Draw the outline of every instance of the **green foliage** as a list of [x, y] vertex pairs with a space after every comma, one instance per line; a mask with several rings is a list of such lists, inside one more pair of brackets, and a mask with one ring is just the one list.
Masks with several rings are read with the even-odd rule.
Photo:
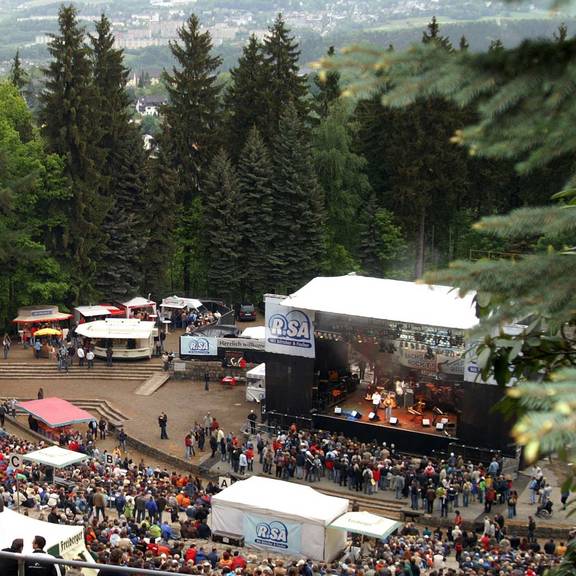
[[40, 119], [49, 150], [65, 158], [65, 172], [71, 182], [74, 193], [73, 197], [66, 207], [66, 214], [62, 221], [67, 223], [54, 243], [53, 252], [60, 260], [71, 264], [77, 293], [75, 301], [86, 301], [93, 294], [96, 269], [94, 254], [100, 242], [100, 227], [107, 209], [100, 193], [101, 181], [99, 167], [103, 154], [99, 146], [101, 131], [98, 96], [93, 81], [90, 51], [86, 45], [84, 30], [79, 26], [76, 8], [70, 6], [62, 6], [59, 11], [59, 33], [52, 36], [48, 49], [53, 58], [45, 71], [45, 88], [40, 98], [41, 106]]
[[238, 168], [239, 191], [236, 212], [237, 216], [236, 233], [240, 261], [239, 272], [241, 284], [240, 293], [243, 301], [261, 301], [263, 295], [271, 289], [270, 278], [280, 265], [274, 258], [273, 239], [275, 235], [273, 210], [274, 202], [274, 173], [268, 150], [258, 130], [255, 126], [250, 132], [239, 159]]
[[28, 77], [22, 66], [20, 58], [19, 50], [17, 50], [13, 60], [9, 75], [10, 81], [21, 93], [28, 82]]
[[237, 174], [226, 152], [222, 148], [219, 153], [215, 156], [206, 181], [206, 193], [204, 205], [204, 220], [210, 223], [204, 231], [203, 237], [205, 243], [208, 286], [212, 293], [220, 295], [228, 302], [234, 302], [238, 298], [239, 276], [239, 262], [241, 255], [238, 251], [236, 234], [237, 224], [239, 193], [239, 186]]
[[[327, 118], [331, 104], [337, 100], [340, 96], [341, 91], [340, 80], [340, 73], [335, 70], [331, 70], [325, 74], [321, 73], [314, 76], [314, 83], [317, 89], [317, 92], [314, 97], [314, 109], [320, 119]], [[328, 49], [327, 56], [329, 58], [334, 57], [335, 53], [334, 47], [332, 46]]]

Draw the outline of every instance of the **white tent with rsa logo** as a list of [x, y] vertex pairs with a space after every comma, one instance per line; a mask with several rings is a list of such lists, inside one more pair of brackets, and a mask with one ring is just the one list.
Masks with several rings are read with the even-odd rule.
[[348, 511], [349, 499], [327, 496], [308, 486], [267, 478], [253, 476], [246, 480], [236, 482], [212, 498], [211, 527], [213, 532], [221, 532], [243, 536], [247, 546], [267, 551], [301, 556], [320, 561], [331, 561], [343, 551], [346, 545], [346, 533], [329, 525], [336, 519]]

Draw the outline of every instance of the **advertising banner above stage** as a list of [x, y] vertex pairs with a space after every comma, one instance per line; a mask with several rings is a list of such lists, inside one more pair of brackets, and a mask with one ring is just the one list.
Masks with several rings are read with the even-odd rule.
[[269, 550], [284, 554], [300, 554], [301, 550], [301, 524], [258, 516], [250, 514], [245, 514], [243, 520], [244, 536], [246, 545], [262, 550]]
[[265, 347], [266, 352], [313, 358], [315, 357], [314, 328], [312, 313], [280, 305], [282, 298], [267, 295], [265, 304], [266, 310], [266, 318]]
[[213, 337], [195, 336], [186, 335], [180, 337], [180, 356], [218, 356], [218, 339]]

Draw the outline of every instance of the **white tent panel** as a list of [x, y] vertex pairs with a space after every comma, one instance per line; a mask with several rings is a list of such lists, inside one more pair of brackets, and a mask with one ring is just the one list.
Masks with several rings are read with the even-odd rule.
[[364, 511], [360, 512], [349, 512], [336, 519], [331, 525], [332, 528], [376, 538], [384, 539], [402, 526], [402, 523]]
[[74, 310], [84, 317], [86, 318], [90, 317], [99, 316], [107, 316], [111, 315], [111, 311], [107, 308], [99, 305], [95, 305], [91, 306], [77, 306]]
[[89, 457], [84, 454], [66, 449], [57, 446], [51, 446], [43, 449], [31, 452], [23, 456], [23, 459], [29, 461], [49, 466], [60, 469], [83, 461]]
[[266, 329], [265, 326], [255, 326], [244, 329], [241, 335], [242, 338], [247, 338], [263, 340], [265, 339], [265, 333]]
[[461, 298], [457, 290], [451, 287], [358, 276], [351, 274], [346, 276], [334, 277], [317, 277], [281, 302], [283, 306], [306, 310], [432, 326], [465, 330], [475, 327], [478, 323], [474, 299], [476, 294], [472, 292]]
[[135, 297], [128, 301], [122, 304], [127, 308], [153, 307], [157, 307], [155, 302], [142, 297]]
[[197, 299], [180, 297], [175, 295], [163, 299], [160, 305], [161, 307], [166, 308], [182, 309], [187, 307], [190, 309], [200, 309], [203, 305], [201, 301]]
[[79, 335], [95, 339], [149, 339], [156, 325], [151, 321], [143, 321], [138, 319], [118, 318], [108, 318], [104, 320], [100, 320], [79, 325], [75, 330]]
[[[32, 541], [36, 535], [44, 537], [46, 541], [46, 551], [55, 556], [70, 560], [80, 559], [89, 562], [93, 561], [85, 546], [83, 526], [74, 526], [54, 524], [35, 519], [6, 508], [0, 515], [0, 550], [9, 547], [15, 538], [22, 538], [24, 542], [23, 553], [28, 554], [32, 553]], [[93, 576], [98, 572], [90, 569], [83, 569], [82, 573], [88, 576]]]
[[[272, 479], [253, 476], [246, 480], [237, 482], [213, 497], [211, 517], [212, 530], [244, 535], [249, 546], [267, 550], [283, 551], [280, 547], [249, 535], [247, 526], [256, 524], [256, 535], [260, 526], [271, 527], [281, 525], [288, 528], [289, 552], [320, 560], [332, 560], [345, 546], [346, 536], [344, 532], [337, 535], [327, 527], [338, 517], [347, 511], [349, 503], [347, 499], [328, 496], [315, 491], [311, 487]], [[298, 535], [298, 541], [295, 545], [290, 539], [294, 532]]]
[[247, 370], [246, 376], [247, 378], [251, 378], [261, 380], [265, 377], [265, 363], [261, 363], [252, 369], [248, 371]]

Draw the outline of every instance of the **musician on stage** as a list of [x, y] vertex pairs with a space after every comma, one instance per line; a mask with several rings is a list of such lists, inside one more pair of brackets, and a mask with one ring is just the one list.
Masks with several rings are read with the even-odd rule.
[[372, 395], [372, 401], [373, 411], [377, 418], [378, 413], [378, 409], [380, 405], [382, 398], [377, 388], [374, 393]]
[[391, 394], [389, 393], [384, 400], [385, 414], [386, 419], [389, 423], [392, 416], [392, 405], [393, 403]]

